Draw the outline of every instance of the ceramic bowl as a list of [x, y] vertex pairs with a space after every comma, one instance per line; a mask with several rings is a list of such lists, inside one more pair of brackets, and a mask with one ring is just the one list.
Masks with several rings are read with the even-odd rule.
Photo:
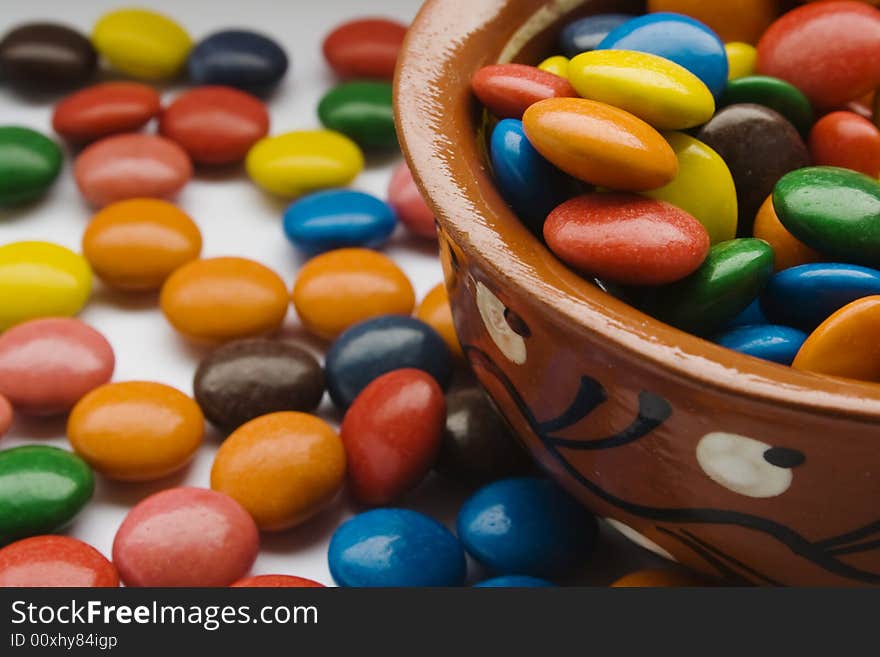
[[582, 502], [641, 546], [698, 570], [741, 583], [799, 585], [872, 585], [880, 581], [880, 386], [821, 377], [744, 356], [676, 330], [611, 297], [564, 266], [518, 222], [493, 185], [485, 153], [482, 114], [469, 90], [469, 78], [483, 64], [512, 61], [533, 63], [552, 53], [559, 26], [574, 16], [611, 11], [642, 12], [642, 2], [589, 0], [428, 0], [414, 22], [399, 63], [396, 84], [398, 130], [406, 157], [438, 220], [441, 256], [458, 334], [474, 372], [516, 432], [544, 468]]

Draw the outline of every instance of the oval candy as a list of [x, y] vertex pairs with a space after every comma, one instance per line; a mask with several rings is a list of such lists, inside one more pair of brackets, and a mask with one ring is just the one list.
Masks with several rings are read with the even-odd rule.
[[236, 501], [221, 493], [203, 488], [180, 487], [168, 489], [147, 497], [130, 510], [117, 531], [113, 543], [113, 561], [127, 587], [205, 587], [228, 586], [248, 573], [256, 558], [259, 547], [258, 530], [248, 514]]
[[203, 86], [184, 92], [163, 110], [159, 126], [159, 132], [182, 147], [196, 164], [223, 165], [238, 163], [244, 159], [251, 147], [268, 133], [270, 122], [268, 111], [262, 102], [249, 94], [229, 87], [217, 86]]
[[216, 32], [199, 41], [192, 49], [187, 60], [187, 71], [191, 82], [200, 85], [222, 85], [234, 87], [256, 94], [266, 94], [278, 85], [288, 71], [289, 61], [283, 48], [273, 39], [266, 35], [247, 30], [234, 29]]
[[348, 408], [366, 386], [383, 374], [399, 369], [414, 368], [424, 371], [433, 376], [444, 390], [449, 384], [453, 370], [451, 354], [439, 334], [427, 324], [411, 317], [391, 315], [384, 315], [358, 323], [344, 332], [332, 343], [325, 357], [325, 371], [328, 391], [333, 402], [341, 409]]
[[808, 134], [814, 122], [814, 113], [809, 100], [801, 91], [786, 81], [767, 76], [757, 75], [749, 75], [729, 82], [719, 101], [719, 106], [748, 103], [760, 105], [773, 109], [790, 121], [802, 135]]
[[160, 113], [160, 95], [152, 88], [141, 83], [120, 81], [97, 84], [78, 91], [66, 97], [56, 105], [52, 117], [53, 130], [69, 141], [78, 144], [90, 142], [113, 134], [138, 131]]
[[197, 404], [189, 397], [175, 388], [163, 384], [151, 382], [130, 381], [106, 384], [91, 391], [75, 405], [68, 419], [67, 434], [73, 449], [98, 472], [111, 479], [122, 481], [152, 481], [166, 476], [181, 469], [189, 463], [202, 441], [204, 430], [204, 418]]
[[0, 77], [17, 86], [27, 89], [34, 88], [45, 90], [63, 89], [82, 84], [93, 76], [97, 67], [97, 55], [90, 41], [79, 32], [67, 26], [48, 22], [23, 24], [7, 32], [0, 42]]
[[397, 166], [392, 174], [387, 191], [387, 200], [399, 220], [412, 233], [423, 238], [435, 240], [437, 235], [436, 223], [433, 212], [430, 208], [416, 185], [409, 167], [405, 162]]
[[392, 86], [390, 82], [382, 81], [361, 80], [342, 83], [326, 93], [320, 101], [317, 109], [319, 118], [324, 127], [346, 135], [365, 149], [386, 149], [398, 147], [392, 102]]
[[379, 247], [389, 238], [397, 223], [395, 213], [390, 205], [372, 195], [359, 191], [344, 189], [317, 192], [300, 198], [288, 207], [283, 216], [284, 231], [289, 241], [295, 246], [309, 254], [348, 247]]
[[768, 325], [737, 327], [718, 336], [714, 340], [717, 344], [744, 354], [765, 360], [785, 365], [791, 364], [807, 337], [806, 333], [790, 326]]
[[290, 198], [309, 192], [331, 187], [344, 187], [358, 175], [364, 166], [363, 154], [354, 142], [342, 134], [327, 130], [312, 130], [291, 132], [262, 139], [253, 146], [246, 156], [245, 165], [249, 176], [260, 188], [277, 195]]
[[81, 256], [62, 246], [46, 242], [17, 242], [0, 246], [0, 298], [4, 299], [0, 307], [0, 331], [24, 321], [42, 317], [76, 315], [85, 305], [91, 293], [92, 275], [87, 261]]
[[151, 80], [172, 78], [181, 70], [192, 45], [189, 35], [178, 23], [160, 13], [144, 9], [118, 9], [103, 15], [94, 26], [91, 39], [96, 49], [116, 70], [136, 78]]
[[90, 145], [78, 155], [74, 163], [74, 178], [82, 196], [92, 205], [102, 207], [121, 200], [145, 197], [166, 198], [176, 195], [192, 177], [192, 164], [186, 152], [174, 142], [158, 135], [142, 134], [121, 134], [104, 138]]
[[301, 268], [292, 291], [293, 303], [301, 320], [308, 331], [321, 338], [333, 339], [353, 325], [377, 316], [391, 314], [410, 315], [415, 304], [414, 289], [403, 271], [388, 256], [366, 249], [351, 248], [334, 250], [312, 258]]
[[757, 51], [753, 45], [741, 42], [730, 42], [725, 45], [725, 49], [729, 64], [728, 80], [735, 80], [744, 77], [754, 75], [755, 71], [757, 56]]
[[19, 205], [32, 201], [42, 196], [57, 178], [62, 166], [62, 153], [57, 144], [40, 133], [25, 127], [13, 126], [0, 126], [0, 207]]
[[40, 587], [115, 588], [119, 586], [119, 575], [114, 565], [93, 547], [77, 539], [66, 536], [43, 535], [23, 539], [0, 549], [0, 587]]
[[567, 57], [572, 58], [582, 53], [596, 49], [612, 30], [632, 19], [634, 15], [618, 13], [609, 13], [583, 17], [567, 24], [559, 34], [559, 47]]
[[57, 531], [69, 523], [91, 498], [94, 491], [94, 478], [91, 470], [83, 460], [70, 452], [53, 447], [36, 445], [18, 447], [0, 451], [0, 488], [3, 492], [0, 502], [0, 545], [25, 537]]
[[279, 412], [259, 417], [239, 427], [223, 442], [216, 454], [211, 472], [211, 487], [228, 495], [239, 502], [250, 514], [260, 529], [266, 531], [281, 531], [303, 523], [330, 503], [344, 484], [346, 465], [345, 452], [338, 434], [322, 419], [300, 412]]
[[867, 119], [852, 112], [838, 111], [826, 115], [815, 123], [809, 137], [809, 147], [814, 165], [840, 167], [854, 170], [876, 179], [880, 176], [880, 129]]
[[324, 393], [324, 376], [322, 367], [308, 351], [288, 341], [259, 338], [230, 342], [213, 351], [199, 364], [194, 377], [194, 396], [206, 417], [215, 426], [228, 433], [256, 417], [279, 411], [295, 411], [310, 412], [318, 406]]
[[799, 265], [822, 261], [824, 259], [822, 255], [793, 236], [781, 223], [776, 213], [771, 194], [757, 212], [753, 229], [754, 237], [766, 241], [774, 251], [774, 270], [781, 271]]
[[72, 318], [47, 318], [32, 320], [16, 325], [0, 335], [0, 395], [4, 396], [22, 413], [36, 415], [50, 415], [67, 412], [87, 393], [110, 380], [115, 366], [114, 352], [106, 338], [89, 325]]
[[474, 585], [475, 588], [531, 588], [554, 587], [556, 585], [546, 580], [533, 577], [517, 575], [505, 575], [485, 580]]
[[466, 573], [465, 555], [457, 538], [436, 520], [417, 512], [404, 509], [377, 509], [356, 515], [344, 523], [333, 533], [328, 552], [328, 559], [331, 575], [340, 587], [393, 587], [460, 586], [464, 584]]
[[564, 78], [568, 77], [569, 58], [561, 55], [555, 55], [547, 58], [540, 63], [539, 62], [538, 68], [543, 71], [551, 73]]
[[529, 140], [538, 152], [557, 167], [581, 180], [613, 189], [629, 191], [641, 191], [658, 188], [672, 181], [678, 172], [677, 160], [672, 149], [659, 133], [646, 123], [629, 113], [606, 104], [584, 99], [563, 98], [540, 101], [527, 110], [523, 118], [524, 129]]
[[160, 306], [165, 317], [176, 330], [190, 339], [207, 342], [219, 342], [271, 333], [279, 329], [287, 313], [289, 300], [285, 283], [275, 272], [255, 261], [236, 257], [221, 257], [191, 261], [176, 270], [166, 281], [160, 293]]
[[340, 428], [340, 436], [345, 448], [349, 489], [359, 503], [374, 506], [386, 506], [396, 501], [420, 483], [431, 469], [441, 444], [446, 413], [444, 394], [435, 379], [425, 372], [415, 369], [399, 369], [380, 376], [369, 383], [348, 408]]
[[0, 437], [6, 434], [12, 425], [14, 418], [14, 413], [10, 402], [0, 394]]
[[535, 67], [522, 64], [495, 64], [480, 68], [471, 78], [471, 88], [478, 100], [496, 117], [520, 119], [528, 107], [541, 100], [552, 98], [574, 97], [578, 94], [567, 79], [539, 69]]
[[310, 579], [288, 575], [275, 575], [269, 574], [246, 577], [239, 580], [229, 586], [236, 588], [323, 588], [324, 585]]
[[324, 39], [322, 49], [326, 61], [337, 75], [344, 78], [376, 78], [390, 81], [393, 77], [398, 55], [407, 31], [407, 26], [392, 20], [380, 18], [362, 18], [346, 22], [333, 29]]

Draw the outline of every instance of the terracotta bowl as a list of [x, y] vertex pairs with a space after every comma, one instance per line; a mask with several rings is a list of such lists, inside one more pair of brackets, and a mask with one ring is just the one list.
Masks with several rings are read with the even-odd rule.
[[408, 161], [439, 222], [440, 249], [458, 334], [476, 375], [520, 437], [545, 469], [586, 505], [641, 546], [696, 569], [744, 583], [800, 585], [867, 585], [880, 583], [880, 386], [821, 377], [740, 355], [667, 326], [613, 298], [565, 267], [521, 225], [495, 190], [486, 158], [482, 113], [469, 92], [469, 78], [481, 65], [510, 61], [535, 62], [552, 53], [560, 25], [574, 16], [609, 11], [642, 11], [642, 2], [589, 0], [429, 0], [418, 15], [405, 44], [396, 82], [397, 127]]

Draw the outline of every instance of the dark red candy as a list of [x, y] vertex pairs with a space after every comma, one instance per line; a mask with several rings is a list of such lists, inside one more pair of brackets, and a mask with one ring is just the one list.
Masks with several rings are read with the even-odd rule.
[[483, 105], [494, 115], [499, 118], [512, 118], [521, 119], [525, 111], [530, 105], [545, 99], [557, 97], [577, 97], [577, 93], [566, 79], [535, 67], [521, 64], [500, 64], [487, 66], [478, 70], [471, 79], [471, 86], [474, 93]]
[[874, 178], [880, 177], [880, 130], [869, 120], [850, 111], [838, 111], [826, 115], [813, 126], [809, 139], [809, 148], [814, 165], [823, 165], [841, 167], [858, 171]]
[[407, 30], [406, 26], [395, 21], [378, 18], [364, 18], [347, 22], [334, 29], [324, 40], [323, 51], [326, 60], [337, 75], [344, 78], [370, 78], [391, 80], [394, 74], [397, 58]]
[[249, 149], [260, 139], [268, 133], [270, 120], [268, 112], [263, 102], [249, 94], [230, 87], [218, 86], [204, 86], [187, 91], [175, 99], [162, 114], [159, 130], [162, 135], [178, 143], [196, 163], [211, 165], [231, 164], [243, 160]]
[[152, 88], [143, 84], [132, 82], [110, 82], [91, 86], [67, 96], [55, 108], [52, 121], [54, 130], [65, 139], [75, 143], [84, 143], [117, 133], [137, 131], [158, 114], [160, 110], [160, 95]]
[[51, 535], [42, 535], [23, 539], [8, 545], [0, 550], [0, 587], [119, 587], [119, 576], [113, 564], [94, 548], [83, 542], [71, 537]]
[[548, 217], [544, 225], [544, 237], [550, 249], [562, 260], [573, 267], [608, 281], [628, 285], [662, 285], [682, 279], [697, 269], [708, 254], [710, 242], [706, 229], [688, 213], [668, 203], [627, 193], [591, 193], [568, 201], [557, 207]]
[[415, 369], [400, 369], [388, 373], [374, 380], [358, 396], [348, 410], [342, 423], [340, 433], [346, 453], [350, 491], [359, 502], [371, 505], [383, 505], [393, 502], [420, 482], [432, 467], [441, 444], [445, 424], [446, 408], [444, 394], [434, 378], [425, 372]]
[[323, 588], [324, 585], [312, 580], [295, 576], [287, 575], [273, 575], [269, 574], [246, 577], [232, 584], [231, 587], [242, 588], [240, 587], [251, 588]]
[[788, 12], [769, 27], [758, 44], [757, 69], [759, 73], [786, 80], [804, 92], [815, 106], [821, 108], [835, 108], [857, 99], [880, 86], [880, 10], [861, 2], [851, 1], [830, 1], [811, 3]]

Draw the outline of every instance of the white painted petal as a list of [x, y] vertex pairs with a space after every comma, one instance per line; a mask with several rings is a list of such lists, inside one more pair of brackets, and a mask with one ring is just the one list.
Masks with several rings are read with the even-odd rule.
[[790, 487], [793, 477], [792, 470], [774, 465], [766, 460], [764, 455], [772, 446], [757, 440], [736, 434], [720, 432], [706, 434], [699, 442], [696, 449], [696, 458], [703, 471], [714, 481], [729, 490], [748, 497], [761, 498], [775, 497], [783, 493]]
[[487, 331], [495, 344], [505, 357], [512, 362], [519, 365], [524, 364], [527, 358], [527, 348], [524, 338], [513, 331], [505, 317], [506, 308], [497, 296], [482, 283], [478, 281], [476, 285], [476, 303]]
[[632, 542], [641, 547], [650, 551], [659, 556], [672, 561], [677, 562], [674, 556], [655, 542], [626, 524], [614, 519], [606, 518], [606, 522]]

